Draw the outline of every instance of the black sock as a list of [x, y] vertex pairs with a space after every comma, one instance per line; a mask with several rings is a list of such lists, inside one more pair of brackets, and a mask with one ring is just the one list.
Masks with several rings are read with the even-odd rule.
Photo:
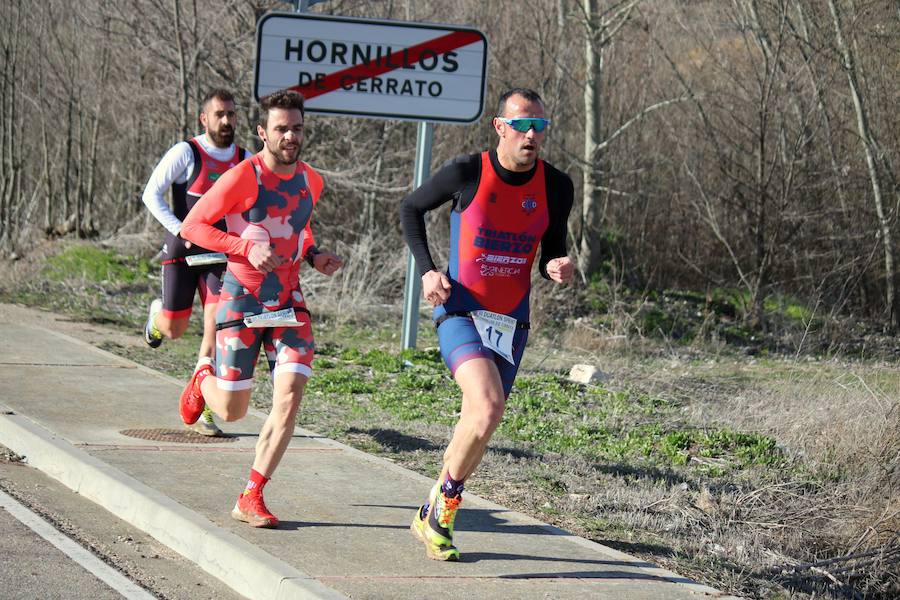
[[441, 490], [444, 496], [448, 498], [455, 498], [461, 495], [464, 488], [464, 481], [458, 481], [452, 478], [448, 472], [445, 480], [441, 486]]

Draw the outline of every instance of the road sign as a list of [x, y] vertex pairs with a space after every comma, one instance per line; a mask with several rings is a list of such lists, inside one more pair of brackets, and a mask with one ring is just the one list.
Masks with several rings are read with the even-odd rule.
[[481, 116], [484, 104], [487, 48], [486, 36], [474, 29], [445, 25], [362, 19], [305, 13], [268, 13], [259, 20], [257, 27], [257, 49], [254, 92], [257, 99], [281, 89], [297, 89], [307, 98], [306, 110], [312, 113], [453, 123], [474, 122]]

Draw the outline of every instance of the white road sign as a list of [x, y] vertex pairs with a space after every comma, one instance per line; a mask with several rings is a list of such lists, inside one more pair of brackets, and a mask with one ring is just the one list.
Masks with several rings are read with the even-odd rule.
[[362, 19], [313, 14], [268, 13], [259, 20], [257, 28], [257, 49], [254, 93], [257, 99], [281, 89], [295, 89], [306, 96], [306, 109], [312, 113], [455, 123], [473, 122], [481, 116], [484, 104], [487, 43], [485, 36], [475, 29], [445, 25]]

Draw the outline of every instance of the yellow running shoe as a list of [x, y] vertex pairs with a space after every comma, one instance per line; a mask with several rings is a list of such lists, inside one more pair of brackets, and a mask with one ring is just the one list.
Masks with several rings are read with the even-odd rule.
[[152, 348], [158, 348], [162, 343], [163, 339], [163, 335], [157, 328], [155, 324], [156, 316], [161, 312], [163, 305], [162, 300], [157, 298], [152, 301], [149, 308], [148, 317], [144, 329], [144, 341]]
[[223, 436], [223, 431], [216, 425], [213, 414], [208, 405], [205, 405], [197, 421], [193, 424], [186, 424], [186, 427], [191, 430], [202, 435], [210, 437], [218, 437]]
[[452, 544], [455, 516], [462, 500], [461, 496], [454, 498], [447, 498], [440, 492], [440, 484], [436, 484], [429, 495], [429, 503], [419, 508], [416, 513], [410, 528], [414, 536], [425, 544], [426, 554], [431, 559], [443, 561], [458, 561], [460, 557], [459, 550]]

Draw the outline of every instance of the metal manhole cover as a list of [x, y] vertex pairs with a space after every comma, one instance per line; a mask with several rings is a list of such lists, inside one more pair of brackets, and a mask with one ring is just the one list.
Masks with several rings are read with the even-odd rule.
[[152, 441], [160, 441], [178, 443], [210, 443], [233, 442], [237, 440], [238, 436], [223, 436], [219, 437], [209, 436], [205, 436], [195, 432], [187, 430], [163, 429], [128, 429], [120, 431], [120, 434], [130, 437]]

